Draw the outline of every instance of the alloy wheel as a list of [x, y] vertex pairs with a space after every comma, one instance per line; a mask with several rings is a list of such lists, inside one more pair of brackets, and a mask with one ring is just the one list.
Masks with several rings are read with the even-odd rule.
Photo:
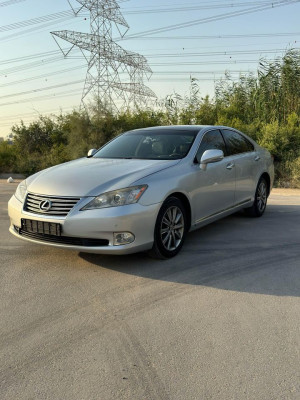
[[171, 251], [176, 250], [181, 243], [183, 238], [184, 230], [184, 217], [182, 212], [180, 208], [176, 206], [170, 206], [165, 212], [162, 219], [161, 223], [160, 232], [161, 240], [163, 245], [166, 250]]
[[257, 199], [256, 197], [258, 211], [261, 213], [263, 212], [266, 206], [267, 200], [267, 189], [265, 181], [261, 181], [258, 187], [257, 192]]

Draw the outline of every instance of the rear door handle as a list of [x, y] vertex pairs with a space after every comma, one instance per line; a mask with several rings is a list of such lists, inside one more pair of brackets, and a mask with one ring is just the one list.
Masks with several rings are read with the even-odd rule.
[[229, 171], [230, 170], [236, 165], [234, 163], [230, 163], [229, 164], [228, 163], [226, 167]]
[[257, 161], [261, 160], [260, 159], [260, 156], [257, 155], [254, 160]]

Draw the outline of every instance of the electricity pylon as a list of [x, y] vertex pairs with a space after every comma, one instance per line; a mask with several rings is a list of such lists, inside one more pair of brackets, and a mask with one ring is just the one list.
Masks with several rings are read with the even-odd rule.
[[[91, 33], [84, 33], [66, 30], [50, 32], [53, 36], [64, 55], [66, 57], [74, 47], [78, 47], [89, 63], [84, 87], [81, 102], [86, 107], [87, 101], [92, 95], [93, 100], [97, 99], [97, 105], [99, 109], [112, 111], [117, 111], [122, 108], [128, 108], [132, 105], [146, 105], [149, 98], [157, 98], [152, 90], [144, 85], [144, 77], [149, 79], [152, 73], [145, 57], [137, 53], [125, 50], [113, 40], [113, 25], [117, 28], [121, 36], [125, 35], [129, 27], [120, 10], [120, 8], [116, 0], [75, 0], [82, 5], [76, 12], [69, 2], [76, 16], [83, 8], [90, 10], [90, 27]], [[71, 48], [66, 52], [62, 49], [55, 37], [60, 38], [72, 44]], [[125, 28], [125, 33], [121, 33], [121, 27]], [[85, 51], [89, 52], [89, 56], [87, 59]]]

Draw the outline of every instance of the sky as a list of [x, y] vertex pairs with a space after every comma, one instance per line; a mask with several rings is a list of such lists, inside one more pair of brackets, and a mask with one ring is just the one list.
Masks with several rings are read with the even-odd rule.
[[[113, 36], [117, 43], [125, 49], [139, 53], [146, 57], [153, 73], [145, 84], [161, 99], [176, 92], [182, 96], [189, 93], [190, 77], [197, 79], [201, 95], [214, 97], [215, 83], [229, 72], [232, 80], [237, 79], [242, 74], [256, 73], [260, 58], [273, 60], [283, 55], [288, 48], [299, 48], [300, 34], [299, 18], [300, 14], [300, 1], [260, 0], [253, 1], [243, 0], [214, 0], [208, 1], [184, 0], [119, 0], [120, 9], [130, 28], [122, 39], [116, 28]], [[68, 112], [79, 107], [87, 69], [87, 62], [79, 51], [73, 50], [68, 58], [64, 58], [57, 44], [51, 35], [51, 31], [69, 30], [90, 33], [89, 11], [84, 9], [76, 18], [72, 11], [80, 6], [80, 1], [73, 0], [0, 0], [0, 137], [6, 137], [10, 134], [12, 125], [19, 124], [22, 119], [26, 124], [42, 115], [57, 114], [61, 112]], [[69, 43], [59, 43], [63, 48], [67, 48]]]

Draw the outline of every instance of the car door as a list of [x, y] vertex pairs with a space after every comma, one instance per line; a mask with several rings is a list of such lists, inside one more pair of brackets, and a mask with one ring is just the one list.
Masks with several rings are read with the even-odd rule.
[[[235, 169], [231, 166], [232, 162], [231, 157], [226, 157], [226, 148], [224, 140], [218, 128], [205, 133], [202, 139], [196, 155], [197, 162], [195, 176], [194, 188], [192, 205], [196, 223], [200, 222], [205, 219], [213, 216], [232, 207], [234, 203], [235, 179]], [[225, 156], [223, 160], [213, 163], [208, 163], [205, 170], [201, 169], [199, 163], [205, 150], [218, 149], [223, 151]]]
[[259, 166], [259, 158], [258, 158], [253, 145], [247, 138], [237, 131], [229, 129], [221, 129], [226, 144], [228, 155], [231, 156], [234, 164], [236, 178], [235, 201], [234, 199], [235, 205], [241, 204], [250, 200], [254, 195], [256, 184], [255, 179], [257, 175], [257, 169]]

